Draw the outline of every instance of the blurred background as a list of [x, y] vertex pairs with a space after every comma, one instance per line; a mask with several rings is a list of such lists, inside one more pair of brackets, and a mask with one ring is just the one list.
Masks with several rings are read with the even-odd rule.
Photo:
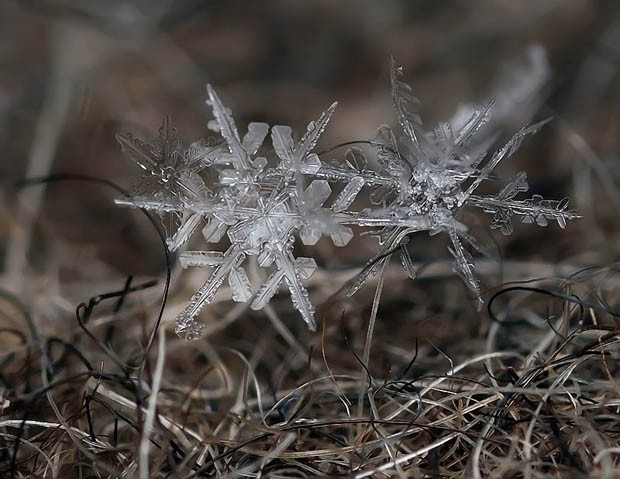
[[[489, 239], [506, 259], [605, 265], [618, 258], [620, 91], [620, 4], [613, 0], [540, 0], [532, 3], [503, 0], [453, 1], [416, 0], [372, 2], [365, 0], [299, 2], [290, 0], [207, 2], [199, 0], [147, 0], [139, 1], [3, 0], [0, 4], [0, 253], [3, 287], [26, 294], [32, 302], [45, 295], [54, 297], [59, 308], [71, 308], [82, 294], [74, 285], [122, 278], [126, 274], [153, 275], [163, 271], [161, 244], [144, 218], [134, 211], [116, 207], [112, 200], [118, 194], [107, 187], [75, 181], [15, 189], [15, 180], [63, 173], [89, 175], [129, 187], [139, 168], [123, 155], [113, 135], [128, 130], [155, 138], [163, 117], [170, 114], [182, 139], [188, 143], [206, 135], [210, 113], [205, 103], [205, 83], [212, 83], [232, 111], [242, 132], [249, 120], [290, 125], [298, 133], [335, 99], [339, 108], [322, 138], [319, 150], [351, 140], [370, 138], [380, 123], [394, 124], [389, 85], [389, 61], [392, 54], [421, 100], [425, 127], [453, 117], [464, 106], [496, 98], [495, 120], [500, 141], [529, 121], [552, 116], [556, 119], [540, 133], [528, 139], [519, 154], [499, 170], [504, 177], [523, 169], [527, 171], [532, 191], [553, 200], [566, 196], [585, 218], [571, 223], [566, 230], [517, 226], [514, 236]], [[372, 255], [372, 247], [360, 245], [348, 250], [348, 266], [358, 267]], [[315, 254], [324, 267], [340, 253], [328, 251]], [[442, 242], [436, 257], [429, 246], [429, 259], [449, 259]]]

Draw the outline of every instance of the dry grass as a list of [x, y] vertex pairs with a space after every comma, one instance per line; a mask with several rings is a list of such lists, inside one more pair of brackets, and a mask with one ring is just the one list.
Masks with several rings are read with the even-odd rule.
[[[265, 327], [265, 318], [240, 309], [232, 315], [232, 325], [197, 342], [187, 343], [160, 329], [153, 347], [143, 356], [132, 333], [139, 337], [139, 328], [128, 324], [135, 314], [132, 293], [125, 297], [127, 312], [117, 311], [104, 328], [89, 322], [102, 314], [105, 304], [77, 310], [84, 331], [74, 331], [69, 340], [41, 334], [13, 297], [3, 297], [3, 318], [16, 340], [3, 356], [4, 408], [2, 423], [5, 473], [31, 477], [270, 477], [615, 477], [620, 429], [618, 372], [620, 328], [603, 295], [620, 281], [620, 271], [612, 266], [579, 270], [564, 281], [547, 279], [506, 285], [490, 297], [491, 322], [462, 307], [468, 301], [443, 308], [433, 322], [439, 325], [446, 316], [479, 332], [468, 337], [459, 333], [429, 339], [426, 332], [408, 333], [396, 314], [381, 310], [369, 363], [361, 362], [365, 335], [345, 330], [357, 321], [364, 323], [368, 312], [360, 311], [358, 317], [326, 317], [322, 333], [310, 338], [271, 309], [266, 312], [274, 328]], [[23, 330], [15, 323], [23, 316], [30, 328]], [[119, 291], [108, 302], [127, 292]]]

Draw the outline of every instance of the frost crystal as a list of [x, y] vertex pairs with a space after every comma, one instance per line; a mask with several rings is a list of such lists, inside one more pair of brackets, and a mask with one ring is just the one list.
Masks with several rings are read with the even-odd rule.
[[[526, 200], [517, 197], [528, 189], [525, 173], [519, 173], [494, 195], [475, 194], [482, 181], [488, 180], [499, 163], [514, 154], [526, 136], [538, 130], [545, 121], [522, 129], [494, 154], [487, 154], [493, 138], [487, 133], [492, 103], [474, 110], [469, 119], [440, 124], [431, 131], [424, 130], [411, 87], [401, 80], [402, 71], [391, 63], [392, 99], [401, 132], [400, 139], [390, 127], [382, 124], [370, 144], [376, 169], [370, 169], [364, 151], [354, 147], [347, 150], [342, 161], [324, 163], [313, 150], [337, 107], [335, 102], [313, 121], [297, 143], [289, 126], [272, 126], [271, 149], [262, 146], [270, 130], [266, 123], [250, 123], [242, 139], [231, 112], [226, 108], [210, 84], [206, 88], [214, 119], [208, 125], [222, 136], [217, 142], [198, 141], [184, 148], [168, 118], [164, 122], [154, 146], [129, 134], [116, 136], [124, 151], [145, 171], [129, 197], [116, 200], [118, 204], [146, 208], [172, 220], [167, 239], [169, 250], [176, 251], [202, 224], [202, 236], [207, 243], [218, 243], [225, 239], [229, 245], [222, 250], [182, 251], [179, 256], [182, 267], [208, 267], [212, 272], [177, 319], [176, 332], [187, 339], [198, 338], [204, 325], [196, 318], [227, 280], [233, 301], [249, 302], [252, 309], [262, 309], [283, 286], [288, 289], [292, 302], [310, 329], [315, 329], [314, 310], [304, 283], [316, 269], [315, 259], [293, 256], [295, 241], [312, 246], [323, 236], [329, 237], [336, 246], [346, 246], [354, 234], [350, 226], [373, 229], [381, 244], [377, 255], [366, 264], [348, 292], [352, 294], [395, 252], [412, 280], [417, 273], [406, 245], [414, 232], [448, 233], [455, 270], [479, 300], [480, 290], [470, 249], [476, 245], [467, 228], [457, 217], [464, 207], [473, 207], [492, 215], [491, 227], [509, 235], [513, 231], [512, 218], [518, 217], [523, 222], [545, 226], [555, 220], [561, 227], [578, 216], [568, 208], [568, 201], [547, 201], [536, 195]], [[262, 285], [252, 285], [244, 267], [251, 256], [266, 271]], [[361, 201], [374, 206], [357, 211], [351, 209], [362, 192]]]
[[392, 61], [391, 76], [393, 103], [403, 135], [398, 142], [390, 128], [384, 125], [379, 128], [374, 144], [377, 160], [386, 178], [392, 178], [389, 188], [377, 188], [370, 197], [384, 207], [372, 212], [373, 216], [392, 219], [379, 234], [382, 247], [379, 253], [368, 265], [348, 291], [352, 295], [386, 257], [388, 252], [400, 249], [403, 265], [412, 276], [411, 264], [402, 245], [403, 239], [413, 232], [427, 229], [430, 233], [447, 232], [452, 243], [450, 251], [455, 260], [454, 269], [480, 301], [479, 283], [474, 272], [473, 258], [463, 243], [468, 243], [475, 248], [467, 233], [467, 227], [456, 218], [462, 208], [472, 206], [494, 215], [491, 226], [505, 234], [512, 233], [512, 217], [516, 216], [526, 223], [536, 222], [540, 226], [546, 226], [549, 220], [555, 221], [563, 228], [568, 220], [579, 216], [568, 208], [568, 200], [548, 201], [536, 195], [529, 199], [515, 199], [516, 195], [528, 189], [525, 173], [520, 173], [496, 195], [476, 195], [475, 192], [483, 181], [487, 180], [499, 163], [515, 153], [526, 136], [537, 131], [546, 121], [523, 128], [489, 158], [488, 152], [489, 142], [488, 137], [477, 138], [477, 134], [489, 120], [492, 104], [475, 110], [470, 118], [454, 133], [451, 123], [441, 123], [431, 131], [425, 131], [416, 108], [419, 102], [412, 94], [412, 88], [401, 80], [402, 72]]

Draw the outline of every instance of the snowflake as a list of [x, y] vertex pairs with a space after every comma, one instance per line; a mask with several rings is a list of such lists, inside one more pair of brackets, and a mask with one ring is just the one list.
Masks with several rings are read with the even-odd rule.
[[[157, 141], [152, 145], [128, 133], [116, 135], [116, 137], [124, 152], [144, 170], [144, 174], [140, 177], [132, 189], [131, 195], [127, 198], [116, 199], [115, 203], [156, 211], [161, 215], [172, 214], [177, 227], [176, 231], [168, 236], [167, 243], [170, 250], [175, 251], [185, 242], [200, 223], [200, 215], [195, 210], [196, 206], [209, 201], [213, 194], [206, 185], [199, 173], [202, 169], [205, 156], [198, 158], [191, 154], [192, 150], [185, 150], [180, 143], [176, 129], [171, 124], [170, 119], [166, 116], [160, 129]], [[205, 145], [204, 150], [214, 150], [213, 145]]]
[[[311, 329], [315, 329], [314, 309], [303, 281], [309, 278], [317, 267], [313, 258], [294, 258], [293, 247], [297, 235], [306, 244], [315, 244], [323, 233], [330, 236], [337, 245], [345, 245], [352, 236], [351, 231], [332, 220], [331, 211], [322, 206], [332, 193], [328, 181], [312, 180], [306, 189], [304, 175], [311, 173], [321, 165], [318, 156], [312, 151], [336, 108], [336, 104], [331, 105], [316, 122], [310, 122], [306, 133], [297, 144], [293, 141], [291, 128], [276, 125], [270, 130], [273, 148], [279, 160], [278, 164], [270, 166], [264, 157], [254, 157], [270, 129], [265, 123], [251, 123], [245, 136], [241, 141], [232, 114], [224, 106], [213, 88], [209, 85], [207, 90], [215, 121], [211, 126], [219, 131], [227, 145], [207, 166], [216, 168], [219, 173], [218, 189], [208, 208], [199, 212], [208, 222], [202, 233], [207, 241], [216, 242], [226, 233], [231, 246], [224, 252], [187, 251], [180, 254], [181, 266], [211, 267], [213, 271], [205, 283], [192, 297], [187, 308], [178, 316], [176, 332], [190, 338], [200, 335], [202, 324], [196, 318], [201, 309], [212, 300], [227, 277], [233, 300], [243, 302], [251, 300], [251, 309], [262, 309], [284, 283], [288, 287], [293, 304]], [[248, 256], [256, 256], [259, 267], [273, 269], [262, 285], [254, 295], [243, 264]]]
[[455, 260], [454, 269], [480, 301], [480, 286], [474, 272], [473, 258], [464, 246], [463, 240], [475, 248], [475, 242], [467, 233], [467, 227], [456, 218], [462, 208], [472, 206], [494, 215], [490, 226], [506, 235], [512, 232], [512, 217], [520, 217], [523, 223], [535, 223], [545, 227], [549, 221], [555, 221], [564, 229], [567, 220], [578, 218], [577, 214], [569, 209], [567, 199], [559, 201], [543, 200], [538, 194], [528, 199], [514, 199], [518, 194], [528, 190], [525, 172], [518, 173], [497, 195], [478, 195], [474, 194], [482, 182], [488, 179], [498, 164], [516, 152], [526, 136], [535, 132], [549, 120], [543, 121], [522, 129], [489, 158], [488, 149], [491, 142], [488, 134], [478, 139], [477, 134], [489, 120], [492, 103], [475, 110], [472, 115], [455, 133], [450, 123], [441, 123], [431, 131], [424, 131], [419, 114], [413, 108], [420, 103], [412, 94], [412, 88], [401, 80], [402, 70], [394, 65], [392, 59], [391, 70], [392, 96], [395, 110], [403, 135], [398, 142], [390, 127], [384, 125], [379, 128], [373, 143], [377, 161], [384, 177], [383, 185], [372, 193], [371, 200], [383, 207], [372, 212], [373, 217], [390, 218], [391, 222], [378, 234], [382, 247], [377, 256], [370, 261], [348, 291], [352, 295], [391, 253], [399, 250], [402, 263], [411, 277], [415, 276], [411, 260], [403, 243], [411, 233], [427, 230], [432, 234], [447, 232], [452, 244], [450, 251]]
[[[465, 243], [475, 248], [475, 241], [457, 215], [464, 207], [474, 207], [492, 215], [491, 227], [509, 235], [512, 231], [512, 217], [520, 217], [523, 222], [543, 226], [554, 220], [562, 227], [577, 215], [569, 209], [567, 201], [547, 201], [536, 195], [526, 200], [516, 197], [527, 189], [526, 173], [519, 173], [495, 195], [476, 195], [477, 189], [503, 160], [514, 154], [526, 136], [538, 130], [545, 122], [524, 128], [492, 155], [487, 155], [493, 136], [486, 133], [492, 104], [475, 110], [467, 121], [440, 124], [431, 131], [425, 131], [415, 106], [419, 103], [392, 60], [391, 71], [392, 97], [402, 136], [398, 140], [392, 128], [382, 125], [370, 143], [377, 169], [370, 169], [363, 150], [353, 147], [346, 151], [343, 160], [325, 164], [313, 150], [337, 107], [335, 102], [314, 121], [309, 123], [305, 134], [295, 143], [291, 127], [250, 122], [247, 133], [241, 138], [231, 112], [226, 108], [210, 84], [206, 88], [214, 119], [208, 126], [222, 136], [218, 142], [197, 141], [185, 149], [166, 118], [155, 146], [127, 134], [116, 136], [124, 151], [145, 171], [130, 197], [117, 200], [119, 204], [145, 208], [175, 218], [167, 239], [170, 251], [178, 250], [203, 223], [202, 236], [207, 243], [228, 242], [225, 250], [181, 251], [179, 257], [182, 267], [209, 267], [212, 272], [176, 319], [176, 333], [191, 340], [199, 337], [204, 326], [197, 318], [203, 307], [210, 302], [227, 279], [233, 301], [250, 302], [251, 309], [263, 309], [282, 286], [288, 288], [292, 303], [310, 329], [315, 330], [314, 309], [304, 283], [317, 268], [314, 258], [293, 256], [295, 241], [312, 246], [323, 236], [329, 237], [336, 246], [346, 246], [354, 235], [350, 225], [373, 230], [381, 246], [376, 256], [367, 263], [348, 292], [352, 294], [396, 251], [411, 279], [417, 275], [406, 245], [414, 232], [448, 233], [456, 271], [479, 299], [480, 289], [472, 257]], [[259, 267], [267, 269], [262, 285], [254, 289], [245, 269], [249, 257], [254, 257]], [[351, 209], [361, 192], [366, 192], [372, 207], [356, 211]], [[270, 132], [271, 148], [262, 145]]]

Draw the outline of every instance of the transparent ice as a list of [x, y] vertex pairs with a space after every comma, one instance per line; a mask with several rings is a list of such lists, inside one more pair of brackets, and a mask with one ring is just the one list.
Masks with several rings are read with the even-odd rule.
[[[465, 207], [473, 207], [491, 215], [491, 227], [510, 235], [513, 217], [545, 227], [552, 220], [563, 226], [578, 215], [568, 208], [568, 201], [545, 200], [537, 195], [524, 199], [519, 196], [528, 189], [526, 174], [521, 171], [494, 195], [477, 195], [479, 185], [490, 178], [499, 163], [514, 154], [525, 137], [537, 131], [545, 122], [525, 127], [494, 153], [488, 153], [495, 136], [488, 127], [493, 103], [474, 109], [468, 118], [439, 124], [431, 131], [424, 131], [412, 87], [402, 81], [402, 70], [391, 63], [392, 99], [399, 127], [397, 131], [381, 124], [366, 153], [356, 146], [347, 150], [342, 159], [324, 163], [314, 150], [337, 107], [335, 102], [310, 123], [298, 142], [290, 127], [251, 122], [242, 138], [230, 110], [226, 108], [212, 86], [207, 86], [208, 103], [215, 117], [208, 125], [222, 137], [214, 141], [198, 140], [187, 147], [182, 146], [169, 119], [165, 119], [154, 145], [127, 134], [116, 136], [124, 151], [144, 170], [130, 197], [116, 200], [121, 205], [146, 208], [172, 220], [167, 240], [170, 251], [179, 250], [202, 225], [203, 240], [216, 248], [179, 252], [182, 267], [203, 267], [212, 270], [202, 287], [194, 294], [176, 322], [176, 333], [188, 339], [199, 338], [204, 325], [197, 318], [203, 307], [212, 301], [221, 286], [228, 281], [233, 301], [250, 302], [251, 309], [262, 309], [283, 286], [288, 289], [293, 305], [311, 330], [315, 330], [314, 308], [305, 285], [317, 267], [313, 258], [293, 256], [295, 241], [314, 246], [321, 237], [329, 237], [336, 246], [345, 247], [355, 234], [351, 226], [374, 232], [379, 241], [379, 250], [354, 280], [348, 294], [354, 294], [389, 256], [397, 253], [409, 277], [415, 278], [416, 272], [407, 245], [413, 233], [427, 231], [432, 235], [444, 232], [450, 239], [455, 271], [480, 301], [480, 289], [471, 252], [477, 245], [458, 215]], [[250, 282], [245, 267], [250, 256], [265, 270], [264, 281], [257, 288]], [[354, 209], [358, 196], [364, 208]], [[270, 132], [270, 147], [263, 145]]]

